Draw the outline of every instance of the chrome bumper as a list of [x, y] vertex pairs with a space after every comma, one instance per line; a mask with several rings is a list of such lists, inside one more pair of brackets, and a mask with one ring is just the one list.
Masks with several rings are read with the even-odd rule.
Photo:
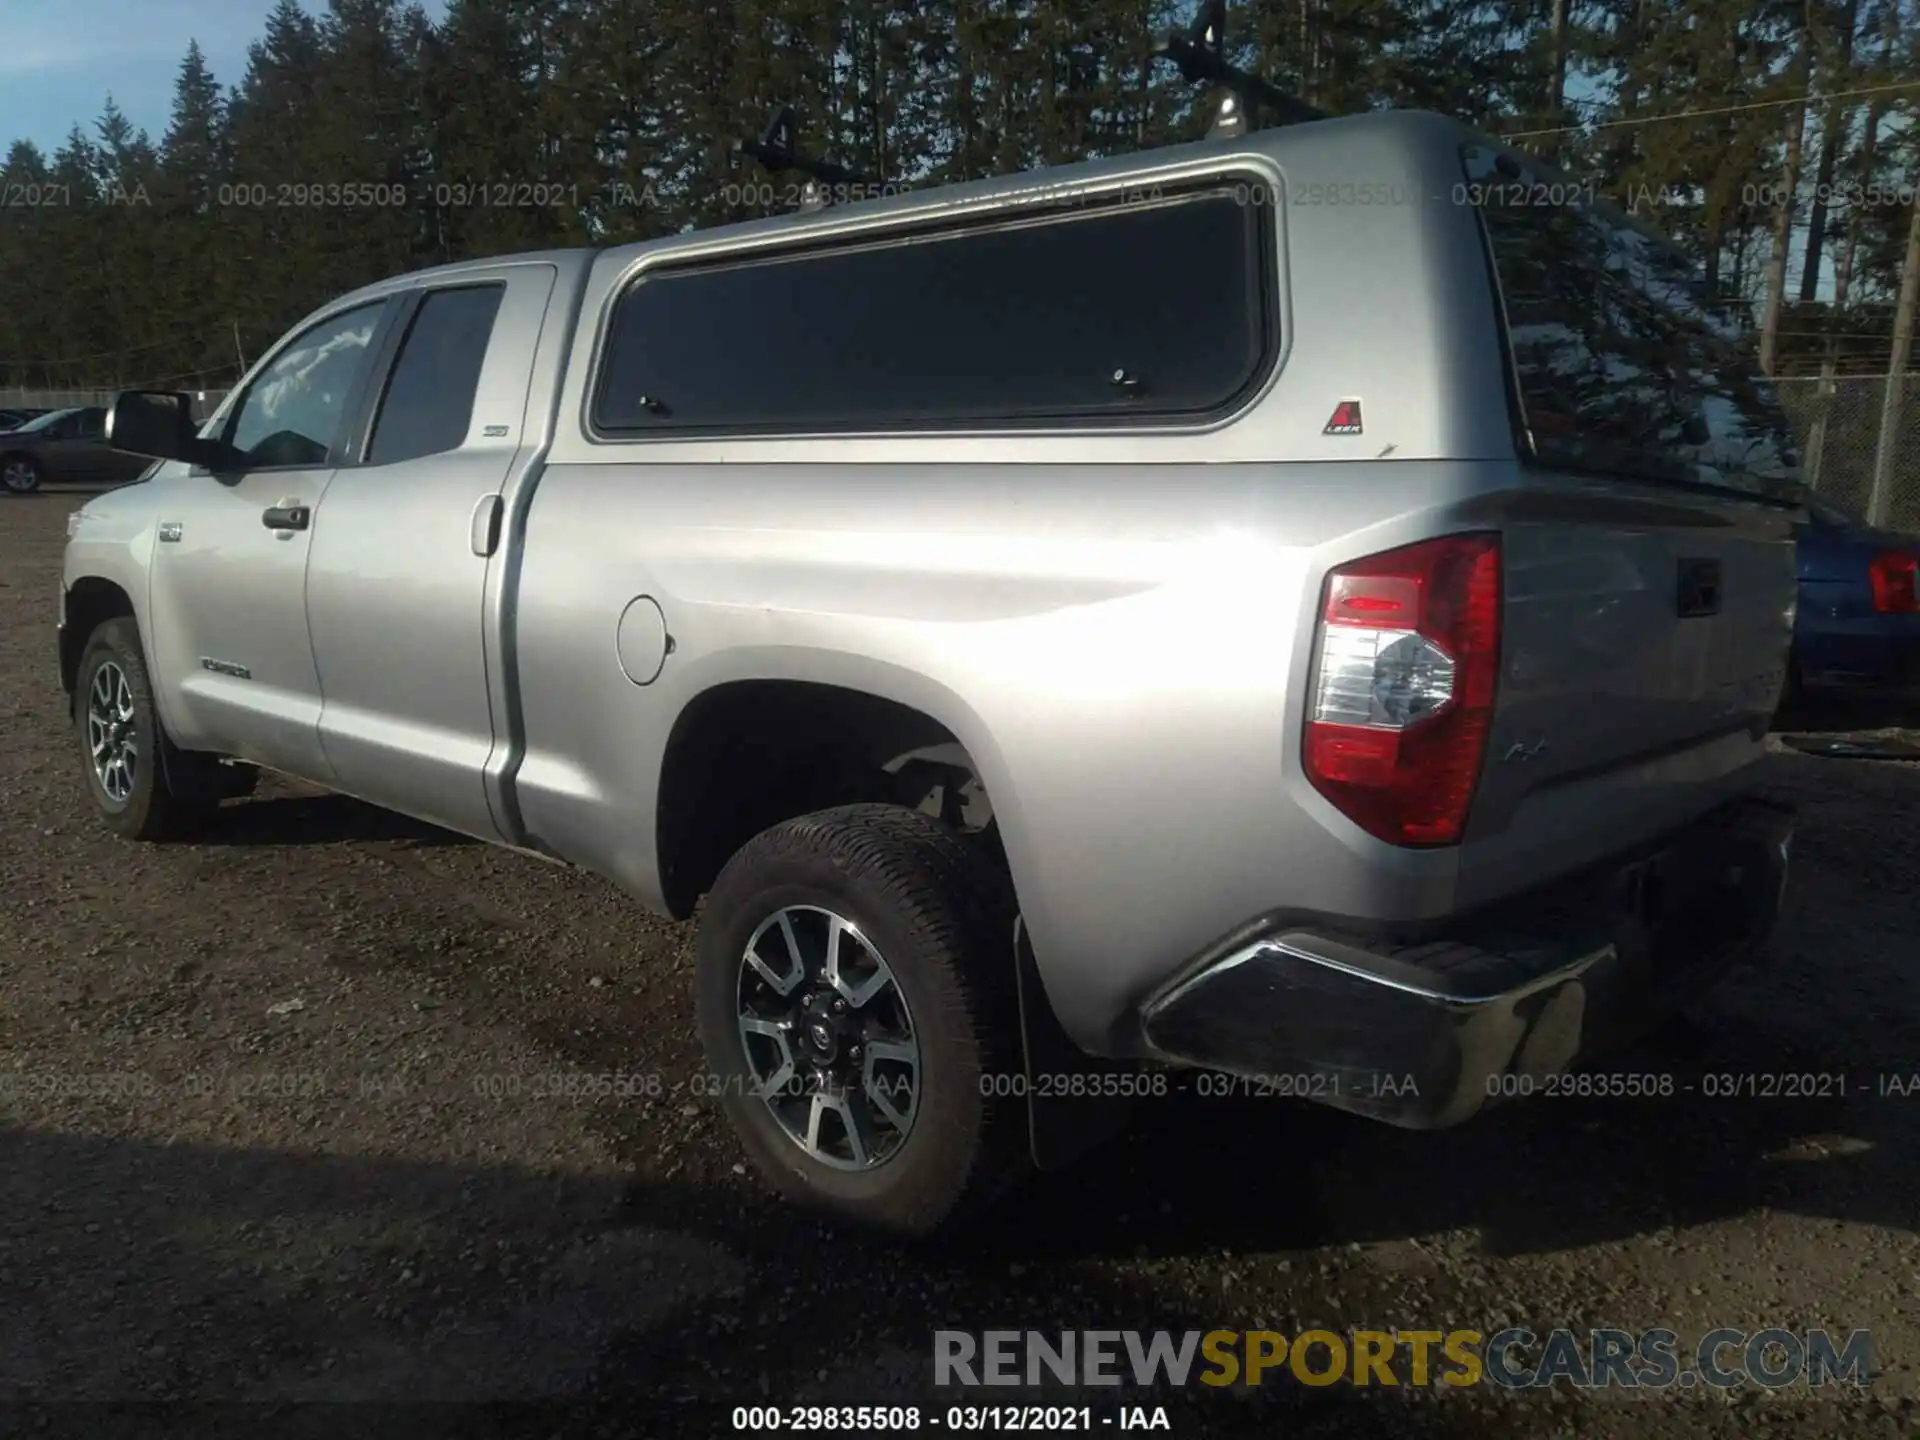
[[1791, 811], [1747, 801], [1666, 838], [1658, 849], [1476, 917], [1442, 940], [1415, 945], [1377, 945], [1310, 927], [1279, 925], [1229, 941], [1224, 952], [1205, 956], [1141, 1007], [1141, 1021], [1151, 1052], [1162, 1059], [1264, 1080], [1273, 1088], [1401, 1126], [1429, 1130], [1460, 1123], [1496, 1096], [1529, 1089], [1504, 1077], [1543, 1078], [1642, 1034], [1764, 942], [1780, 910], [1793, 826]]

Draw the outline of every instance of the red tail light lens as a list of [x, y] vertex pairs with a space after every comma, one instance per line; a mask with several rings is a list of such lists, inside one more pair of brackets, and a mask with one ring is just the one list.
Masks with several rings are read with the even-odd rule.
[[1450, 536], [1384, 553], [1339, 567], [1329, 575], [1323, 595], [1316, 676], [1303, 745], [1305, 772], [1317, 790], [1370, 834], [1402, 846], [1436, 846], [1458, 842], [1478, 782], [1494, 708], [1499, 659], [1501, 604], [1500, 536], [1475, 533]]
[[1890, 550], [1875, 556], [1868, 566], [1875, 610], [1882, 613], [1920, 613], [1920, 556], [1913, 552]]

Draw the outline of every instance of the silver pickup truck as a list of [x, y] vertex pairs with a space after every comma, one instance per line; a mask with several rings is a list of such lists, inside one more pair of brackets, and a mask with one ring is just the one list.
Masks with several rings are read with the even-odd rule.
[[1440, 116], [1396, 112], [1338, 119], [613, 248], [523, 255], [411, 273], [327, 303], [265, 355], [206, 426], [190, 424], [184, 396], [129, 391], [112, 409], [110, 442], [164, 463], [73, 516], [58, 651], [90, 798], [107, 826], [138, 840], [188, 832], [267, 767], [492, 842], [592, 869], [659, 913], [700, 918], [696, 1002], [705, 1054], [751, 1159], [784, 1192], [881, 1226], [923, 1233], [976, 1214], [1026, 1168], [1057, 1164], [1112, 1120], [1107, 1102], [1211, 1070], [1407, 1127], [1443, 1127], [1642, 1030], [1760, 943], [1778, 913], [1792, 819], [1751, 795], [1791, 644], [1798, 467], [1779, 407], [1673, 248], [1567, 180]]

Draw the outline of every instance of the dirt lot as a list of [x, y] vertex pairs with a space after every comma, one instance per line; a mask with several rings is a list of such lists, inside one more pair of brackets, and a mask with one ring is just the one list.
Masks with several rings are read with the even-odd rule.
[[[52, 658], [63, 519], [81, 496], [0, 502], [0, 795], [0, 1351], [0, 1428], [326, 1434], [724, 1434], [736, 1403], [953, 1403], [930, 1383], [934, 1328], [1467, 1328], [1670, 1325], [1690, 1341], [1713, 1327], [1871, 1329], [1878, 1378], [1862, 1391], [1600, 1393], [1265, 1387], [1159, 1395], [1177, 1435], [1909, 1435], [1920, 1415], [1920, 1097], [1881, 1092], [1920, 1073], [1920, 766], [1776, 755], [1772, 788], [1804, 809], [1789, 916], [1764, 965], [1739, 971], [1684, 1032], [1614, 1063], [1615, 1072], [1675, 1074], [1672, 1098], [1535, 1100], [1442, 1135], [1409, 1135], [1260, 1100], [1151, 1102], [1126, 1139], [1026, 1191], [962, 1248], [903, 1252], [828, 1232], [765, 1198], [708, 1101], [688, 1094], [696, 1073], [687, 930], [652, 919], [599, 880], [455, 839], [348, 801], [269, 783], [202, 845], [136, 848], [91, 824]], [[1843, 1074], [1847, 1094], [1819, 1099], [1705, 1098], [1703, 1075]], [[613, 1072], [661, 1087], [655, 1098], [551, 1096], [541, 1077]]]

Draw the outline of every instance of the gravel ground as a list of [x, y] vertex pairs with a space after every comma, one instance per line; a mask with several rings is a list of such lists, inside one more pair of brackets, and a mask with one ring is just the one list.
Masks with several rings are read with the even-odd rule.
[[[52, 658], [63, 519], [82, 496], [0, 502], [0, 1075], [0, 1330], [0, 1428], [300, 1434], [724, 1434], [737, 1403], [918, 1403], [942, 1415], [955, 1396], [930, 1385], [934, 1328], [1456, 1328], [1670, 1325], [1689, 1340], [1716, 1326], [1871, 1328], [1878, 1377], [1864, 1390], [1601, 1392], [1266, 1387], [1156, 1394], [1178, 1436], [1911, 1435], [1920, 1393], [1920, 1097], [1895, 1094], [1920, 1067], [1920, 766], [1774, 755], [1769, 783], [1803, 810], [1790, 912], [1762, 965], [1737, 971], [1686, 1026], [1609, 1068], [1679, 1077], [1671, 1099], [1535, 1099], [1441, 1135], [1406, 1134], [1261, 1100], [1149, 1102], [1128, 1136], [1064, 1174], [1037, 1180], [962, 1247], [899, 1250], [828, 1230], [773, 1203], [750, 1176], [696, 1076], [689, 929], [651, 918], [598, 879], [470, 843], [343, 799], [269, 780], [201, 845], [133, 847], [91, 823]], [[1820, 1099], [1703, 1098], [1702, 1074], [1845, 1074], [1848, 1094]], [[540, 1077], [614, 1072], [638, 1077], [633, 1097], [542, 1095]]]

